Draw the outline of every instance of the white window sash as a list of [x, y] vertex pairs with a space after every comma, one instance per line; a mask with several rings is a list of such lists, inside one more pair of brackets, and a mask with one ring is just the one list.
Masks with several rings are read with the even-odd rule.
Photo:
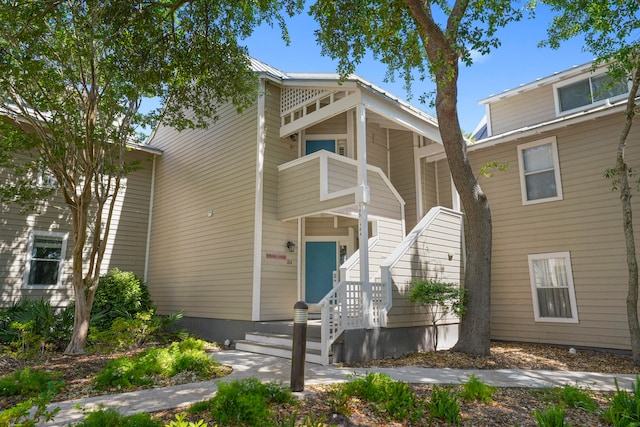
[[[43, 289], [56, 288], [61, 286], [65, 261], [68, 235], [70, 233], [34, 230], [30, 233], [25, 262], [25, 267], [23, 279], [23, 288], [34, 289]], [[58, 262], [57, 281], [55, 284], [30, 284], [29, 281], [31, 273], [32, 263], [33, 261], [44, 262]], [[53, 238], [60, 239], [60, 258], [55, 260], [51, 259], [34, 257], [33, 254], [34, 248], [39, 246], [42, 247], [41, 245], [36, 246], [36, 238], [38, 237]]]
[[[526, 205], [563, 200], [563, 192], [562, 187], [559, 161], [556, 138], [554, 136], [520, 145], [517, 148], [521, 190], [522, 204]], [[553, 170], [554, 174], [556, 194], [555, 196], [533, 199], [529, 200], [527, 188], [527, 177], [534, 176], [543, 173], [547, 173]], [[524, 164], [524, 152], [528, 149], [547, 144], [551, 146], [552, 163], [554, 167], [544, 170], [526, 171]]]
[[[570, 252], [557, 252], [553, 253], [532, 254], [528, 255], [528, 259], [534, 314], [534, 320], [538, 322], [579, 323], [571, 263]], [[548, 261], [550, 260], [562, 260], [562, 264], [552, 266], [548, 262], [542, 263], [536, 261]], [[540, 280], [540, 276], [535, 273], [541, 268], [545, 268], [543, 274], [549, 281]], [[553, 317], [550, 313], [554, 311], [558, 314], [570, 314], [570, 316]]]

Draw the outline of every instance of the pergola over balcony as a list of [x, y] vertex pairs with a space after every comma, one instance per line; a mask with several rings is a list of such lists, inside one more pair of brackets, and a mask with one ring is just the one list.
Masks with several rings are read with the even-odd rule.
[[436, 121], [433, 117], [368, 82], [356, 76], [351, 76], [348, 80], [337, 84], [338, 75], [310, 74], [289, 74], [292, 78], [283, 80], [280, 100], [280, 137], [286, 137], [326, 120], [343, 112], [354, 109], [361, 104], [367, 111], [367, 118], [385, 128], [407, 130], [423, 136], [441, 145], [441, 140]]

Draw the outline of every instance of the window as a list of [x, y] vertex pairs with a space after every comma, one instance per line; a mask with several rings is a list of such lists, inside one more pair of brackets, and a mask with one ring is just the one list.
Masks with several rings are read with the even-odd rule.
[[30, 238], [25, 269], [24, 285], [31, 287], [44, 287], [59, 286], [61, 282], [62, 268], [66, 251], [67, 233], [51, 232], [33, 231]]
[[518, 146], [520, 177], [522, 197], [523, 205], [557, 200], [563, 200], [556, 140], [552, 137]]
[[58, 188], [58, 183], [54, 175], [47, 169], [42, 169], [40, 173], [38, 174], [37, 179], [37, 186], [45, 188]]
[[585, 78], [582, 77], [555, 85], [556, 105], [558, 115], [574, 111], [578, 111], [583, 107], [587, 107], [602, 104], [611, 99], [621, 98], [627, 94], [629, 89], [627, 81], [623, 80], [617, 81], [607, 74], [603, 73]]
[[578, 323], [574, 286], [569, 252], [557, 252], [559, 253], [535, 254], [528, 256], [529, 270], [533, 296], [535, 321], [544, 322], [557, 322]]

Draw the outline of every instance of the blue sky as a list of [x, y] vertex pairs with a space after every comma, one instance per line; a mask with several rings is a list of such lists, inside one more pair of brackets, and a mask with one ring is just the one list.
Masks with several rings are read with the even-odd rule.
[[[582, 41], [578, 39], [567, 42], [558, 50], [537, 47], [538, 42], [544, 39], [551, 16], [547, 11], [538, 10], [534, 19], [511, 24], [500, 31], [499, 35], [502, 45], [487, 56], [478, 58], [471, 67], [461, 66], [458, 103], [461, 125], [464, 132], [471, 133], [484, 115], [484, 106], [479, 105], [478, 101], [489, 96], [590, 61], [593, 56], [582, 51]], [[281, 38], [279, 28], [266, 26], [258, 27], [252, 36], [244, 41], [252, 56], [285, 72], [336, 72], [336, 63], [329, 58], [321, 56], [314, 34], [317, 24], [305, 12], [286, 21], [292, 40], [288, 47]], [[356, 68], [356, 74], [404, 99], [408, 98], [401, 81], [385, 82], [386, 67], [369, 56]], [[418, 101], [419, 95], [434, 88], [431, 83], [415, 82], [412, 90], [414, 97], [408, 102], [434, 115], [435, 111]]]

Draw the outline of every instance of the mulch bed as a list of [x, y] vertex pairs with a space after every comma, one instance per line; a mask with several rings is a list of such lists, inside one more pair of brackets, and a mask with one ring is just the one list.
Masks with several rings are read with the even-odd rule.
[[[494, 342], [491, 348], [491, 356], [475, 357], [449, 351], [439, 351], [435, 353], [419, 353], [396, 359], [379, 360], [349, 365], [356, 367], [370, 367], [374, 372], [376, 367], [411, 366], [486, 369], [528, 369], [585, 371], [617, 374], [640, 374], [640, 370], [633, 362], [628, 354], [579, 349], [574, 354], [564, 347], [529, 344]], [[63, 392], [56, 397], [57, 401], [76, 399], [106, 393], [93, 389], [90, 379], [112, 359], [124, 355], [132, 356], [143, 350], [109, 354], [89, 354], [78, 356], [67, 356], [59, 354], [42, 354], [27, 360], [5, 356], [0, 359], [0, 377], [28, 365], [32, 369], [55, 370], [63, 373], [66, 386]], [[308, 386], [298, 408], [277, 408], [279, 420], [288, 420], [295, 412], [299, 423], [306, 417], [319, 423], [324, 420], [325, 425], [354, 426], [378, 426], [382, 427], [412, 425], [406, 422], [391, 421], [372, 404], [353, 398], [348, 401], [343, 411], [339, 412], [332, 403], [331, 386]], [[537, 426], [532, 412], [552, 404], [542, 399], [540, 393], [534, 390], [515, 388], [502, 388], [497, 390], [492, 403], [461, 402], [462, 426]], [[567, 408], [566, 421], [575, 426], [593, 426], [606, 425], [597, 414], [578, 408]], [[191, 381], [190, 375], [186, 374], [169, 379], [158, 379], [154, 387], [187, 383]], [[154, 414], [168, 423], [186, 408], [178, 408]], [[590, 392], [601, 409], [606, 407], [610, 393]], [[419, 397], [428, 398], [433, 388], [427, 385], [411, 386]], [[0, 411], [24, 399], [19, 397], [0, 397]], [[211, 427], [217, 423], [205, 413], [186, 417], [193, 422], [203, 418]], [[427, 425], [429, 418], [424, 418], [414, 425]], [[433, 420], [433, 426], [447, 425], [443, 421]], [[230, 373], [229, 367], [221, 376]], [[304, 425], [323, 425], [317, 424], [299, 424]]]

